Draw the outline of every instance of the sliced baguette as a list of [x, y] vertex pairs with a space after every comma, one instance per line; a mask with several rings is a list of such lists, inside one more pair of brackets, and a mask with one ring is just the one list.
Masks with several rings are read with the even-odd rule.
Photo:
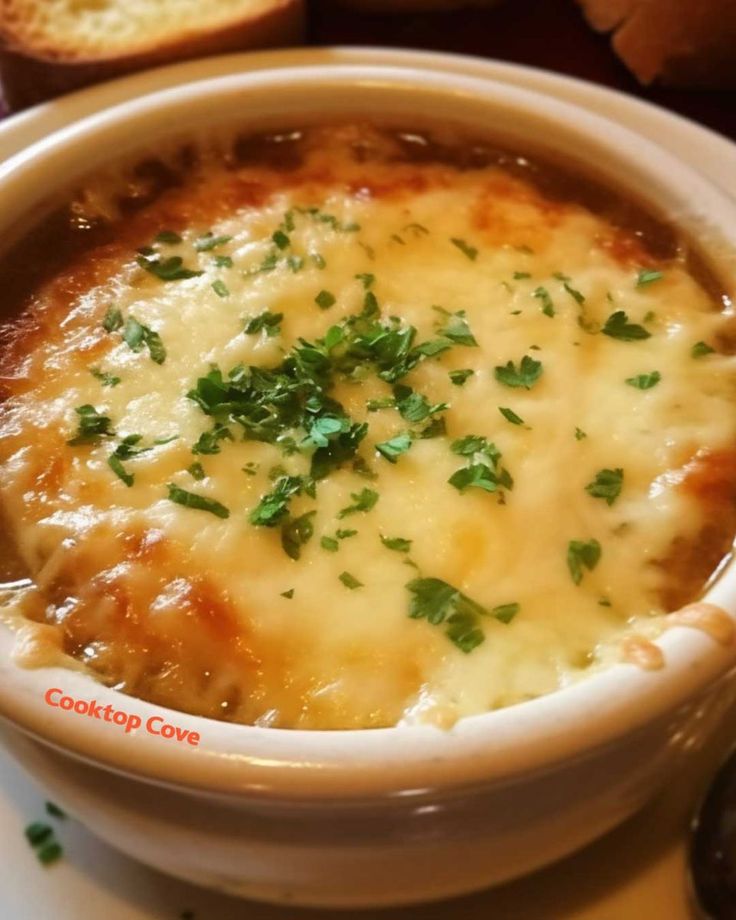
[[606, 0], [578, 0], [592, 27], [602, 31], [615, 30], [612, 41], [614, 49], [642, 83], [659, 82], [676, 85], [736, 87], [736, 0]]
[[209, 54], [298, 43], [304, 36], [304, 0], [0, 0], [0, 76], [7, 105], [14, 111], [89, 84], [148, 67]]

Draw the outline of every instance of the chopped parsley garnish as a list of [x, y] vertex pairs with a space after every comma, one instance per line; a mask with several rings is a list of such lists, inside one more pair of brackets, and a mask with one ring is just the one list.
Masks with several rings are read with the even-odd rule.
[[259, 315], [250, 319], [245, 326], [244, 332], [249, 335], [259, 333], [265, 331], [266, 337], [274, 337], [280, 335], [281, 331], [280, 324], [283, 319], [283, 313], [274, 313], [267, 310]]
[[370, 289], [375, 282], [375, 275], [371, 273], [360, 273], [355, 275], [356, 280], [359, 280], [363, 286], [364, 289], [366, 290]]
[[532, 296], [540, 300], [542, 305], [541, 309], [543, 314], [549, 317], [555, 317], [555, 308], [551, 296], [544, 286], [537, 287]]
[[577, 304], [581, 306], [585, 303], [586, 299], [580, 291], [571, 286], [569, 278], [559, 273], [554, 276], [559, 280], [562, 281], [564, 290], [574, 299]]
[[53, 840], [39, 847], [36, 853], [39, 862], [44, 865], [49, 865], [59, 860], [63, 854], [63, 849], [61, 845], [58, 841]]
[[528, 272], [518, 271], [513, 272], [513, 280], [522, 280], [529, 279], [533, 276]]
[[575, 438], [579, 441], [587, 438], [587, 433], [578, 427], [575, 427]]
[[642, 326], [637, 324], [629, 323], [627, 314], [623, 311], [616, 311], [607, 319], [601, 330], [602, 333], [612, 338], [624, 341], [634, 341], [648, 339], [652, 334]]
[[451, 238], [451, 243], [459, 249], [466, 257], [472, 261], [477, 260], [478, 251], [476, 248], [469, 244], [464, 239], [456, 238]]
[[310, 511], [296, 518], [290, 518], [285, 521], [281, 530], [281, 540], [283, 549], [290, 558], [296, 560], [300, 558], [302, 547], [310, 540], [314, 533], [313, 520], [316, 511]]
[[61, 808], [51, 801], [47, 801], [45, 804], [45, 809], [48, 815], [49, 815], [60, 820], [66, 819], [67, 815]]
[[98, 367], [90, 368], [90, 372], [94, 378], [100, 381], [103, 386], [110, 387], [114, 387], [121, 382], [121, 378], [106, 372], [102, 372]]
[[697, 359], [701, 358], [709, 354], [715, 353], [715, 349], [704, 341], [701, 341], [692, 346], [691, 351], [691, 357]]
[[294, 589], [292, 588], [293, 589], [289, 589], [286, 591], [282, 592], [280, 596], [281, 596], [287, 599], [292, 599], [294, 596]]
[[406, 553], [410, 551], [412, 543], [412, 541], [401, 537], [393, 538], [389, 538], [382, 535], [380, 538], [383, 545], [389, 549], [397, 552]]
[[37, 846], [43, 843], [53, 835], [53, 828], [47, 824], [39, 822], [35, 822], [25, 827], [25, 837], [32, 846]]
[[123, 339], [130, 349], [135, 352], [139, 352], [144, 346], [148, 348], [151, 359], [158, 364], [163, 364], [166, 357], [166, 350], [159, 334], [136, 320], [133, 316], [128, 316], [123, 332]]
[[483, 436], [470, 435], [454, 441], [450, 444], [452, 452], [469, 459], [469, 466], [457, 471], [447, 481], [461, 492], [471, 487], [476, 487], [488, 492], [495, 492], [502, 488], [511, 489], [513, 485], [513, 479], [505, 468], [498, 470], [498, 464], [501, 458], [500, 451]]
[[511, 423], [515, 425], [524, 425], [524, 420], [517, 414], [511, 409], [507, 407], [499, 407], [499, 411], [502, 415], [505, 418]]
[[229, 509], [219, 502], [215, 500], [185, 490], [172, 483], [167, 483], [168, 499], [173, 502], [188, 508], [205, 511], [210, 513], [222, 519], [227, 519], [230, 515]]
[[450, 371], [449, 376], [452, 383], [456, 386], [463, 386], [468, 379], [476, 373], [471, 369], [460, 369], [458, 370]]
[[581, 583], [585, 569], [592, 571], [598, 564], [602, 552], [600, 543], [593, 539], [588, 541], [571, 540], [568, 545], [567, 564], [573, 581], [577, 586]]
[[336, 303], [336, 297], [330, 292], [323, 289], [315, 296], [315, 301], [320, 308], [324, 310], [328, 309]]
[[376, 504], [379, 498], [379, 494], [373, 490], [365, 488], [358, 493], [350, 493], [353, 500], [353, 504], [339, 511], [338, 515], [338, 519], [342, 519], [355, 513], [370, 511]]
[[195, 240], [193, 244], [194, 248], [197, 252], [207, 252], [231, 241], [233, 236], [224, 235], [216, 236], [211, 232], [208, 232]]
[[194, 462], [187, 468], [187, 472], [196, 480], [194, 481], [200, 481], [206, 478], [206, 474], [202, 465], [200, 462]]
[[337, 552], [339, 548], [339, 543], [337, 539], [332, 537], [327, 536], [323, 536], [320, 540], [320, 544], [322, 548], [330, 552]]
[[655, 370], [649, 373], [640, 374], [630, 378], [627, 378], [625, 382], [632, 387], [642, 390], [647, 390], [652, 388], [660, 382], [661, 378], [661, 373]]
[[182, 237], [176, 232], [168, 230], [161, 230], [154, 238], [154, 242], [169, 244], [180, 244], [182, 241]]
[[413, 391], [411, 387], [398, 383], [393, 389], [395, 406], [404, 420], [415, 423], [420, 422], [431, 416], [448, 408], [447, 403], [430, 404], [424, 395]]
[[[485, 640], [485, 636], [480, 626], [480, 616], [496, 616], [496, 612], [488, 610], [451, 585], [437, 578], [417, 578], [407, 584], [407, 588], [412, 596], [410, 605], [409, 616], [414, 619], [425, 619], [432, 625], [446, 624], [445, 634], [462, 652], [469, 653]], [[494, 608], [501, 611], [500, 621], [509, 623], [510, 619], [504, 612], [504, 608]]]
[[304, 259], [300, 256], [291, 254], [287, 257], [286, 262], [287, 265], [293, 273], [296, 273], [302, 269], [304, 264]]
[[586, 490], [592, 497], [604, 499], [610, 507], [619, 496], [621, 492], [624, 475], [622, 468], [615, 469], [601, 469], [596, 475], [594, 480], [586, 486]]
[[107, 462], [110, 468], [115, 474], [127, 487], [131, 487], [134, 483], [134, 475], [129, 473], [126, 471], [120, 458], [115, 452], [108, 457]]
[[288, 248], [290, 244], [290, 239], [288, 235], [278, 228], [273, 234], [271, 238], [274, 244], [281, 250]]
[[233, 268], [233, 261], [231, 257], [232, 256], [219, 254], [214, 256], [214, 263], [216, 267], [223, 268]]
[[225, 440], [234, 440], [233, 436], [228, 427], [222, 424], [216, 423], [211, 430], [203, 432], [195, 443], [192, 448], [192, 453], [197, 454], [210, 455], [220, 453], [220, 441]]
[[102, 325], [106, 332], [111, 332], [116, 331], [122, 327], [124, 322], [121, 310], [113, 305], [110, 305], [107, 310], [102, 322]]
[[221, 298], [225, 298], [229, 296], [230, 292], [226, 284], [220, 279], [216, 279], [212, 284], [212, 288], [217, 295]]
[[90, 403], [74, 408], [78, 418], [78, 429], [76, 435], [66, 443], [72, 446], [97, 443], [101, 437], [109, 437], [114, 435], [110, 418], [100, 414]]
[[365, 586], [360, 581], [348, 572], [344, 571], [339, 575], [339, 579], [344, 586], [351, 590], [352, 590]]
[[394, 464], [396, 463], [400, 455], [407, 452], [412, 447], [412, 439], [408, 433], [402, 433], [386, 441], [376, 444], [376, 449], [385, 459]]
[[310, 257], [313, 263], [317, 268], [321, 270], [326, 267], [326, 262], [322, 255], [318, 253], [311, 253]]
[[663, 279], [663, 272], [656, 270], [643, 268], [639, 271], [636, 283], [636, 287], [643, 287], [659, 280]]
[[496, 606], [491, 611], [492, 616], [501, 622], [507, 624], [511, 622], [518, 613], [520, 609], [520, 604], [515, 602]]
[[438, 333], [445, 338], [458, 345], [476, 347], [478, 343], [472, 333], [465, 317], [465, 311], [462, 310], [452, 314], [441, 307], [435, 306], [432, 308], [438, 311], [443, 315], [444, 322], [439, 325], [437, 329]]
[[249, 514], [249, 522], [256, 526], [274, 527], [281, 523], [288, 513], [290, 500], [293, 496], [301, 493], [305, 485], [302, 477], [290, 476], [284, 476], [277, 481], [273, 491], [262, 497], [259, 503]]
[[528, 390], [538, 381], [543, 372], [542, 363], [525, 354], [518, 367], [511, 360], [504, 366], [496, 366], [494, 372], [496, 380], [506, 386], [517, 388], [523, 387]]
[[159, 253], [141, 254], [136, 259], [138, 265], [162, 281], [169, 281], [184, 280], [196, 277], [204, 273], [200, 270], [195, 270], [184, 267], [182, 257], [174, 256], [161, 260]]

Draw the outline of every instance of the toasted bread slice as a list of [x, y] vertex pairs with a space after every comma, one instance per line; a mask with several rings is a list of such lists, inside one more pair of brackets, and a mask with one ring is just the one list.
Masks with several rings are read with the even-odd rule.
[[304, 0], [0, 0], [0, 74], [7, 103], [13, 111], [91, 83], [143, 68], [207, 54], [296, 43], [303, 37]]
[[578, 0], [593, 27], [602, 31], [615, 30], [612, 42], [615, 49], [624, 62], [643, 83], [659, 82], [680, 85], [736, 87], [736, 3], [732, 0], [698, 0], [686, 3], [681, 0]]

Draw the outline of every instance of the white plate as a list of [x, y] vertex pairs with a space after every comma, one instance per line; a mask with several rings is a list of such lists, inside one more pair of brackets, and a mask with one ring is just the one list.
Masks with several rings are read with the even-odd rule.
[[[693, 920], [688, 902], [685, 851], [688, 816], [714, 766], [736, 735], [736, 713], [729, 713], [719, 734], [704, 751], [694, 752], [688, 769], [668, 783], [664, 793], [635, 819], [576, 856], [516, 883], [448, 904], [360, 914], [364, 920], [491, 920]], [[197, 920], [312, 920], [322, 913], [249, 904], [196, 889], [154, 873], [116, 853], [71, 819], [59, 824], [59, 835], [65, 846], [64, 861], [42, 870], [22, 837], [26, 823], [44, 817], [44, 796], [0, 750], [0, 919], [18, 920], [177, 920], [185, 909], [193, 911]], [[94, 87], [16, 115], [0, 123], [0, 161], [58, 128], [105, 107], [154, 90], [210, 76], [269, 67], [331, 63], [384, 63], [458, 72], [519, 85], [591, 108], [654, 140], [710, 177], [736, 198], [736, 146], [719, 135], [647, 103], [591, 84], [537, 70], [472, 58], [416, 52], [358, 48], [354, 49], [311, 49], [232, 55], [175, 65]], [[336, 920], [355, 916], [339, 912], [328, 915]]]

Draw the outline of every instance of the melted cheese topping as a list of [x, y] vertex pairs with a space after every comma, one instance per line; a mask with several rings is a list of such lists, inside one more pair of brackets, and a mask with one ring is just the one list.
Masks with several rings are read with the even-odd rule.
[[[683, 257], [657, 261], [640, 237], [575, 203], [548, 198], [529, 181], [494, 164], [461, 169], [445, 161], [402, 158], [389, 138], [364, 127], [312, 130], [293, 164], [207, 163], [132, 217], [115, 221], [113, 242], [95, 248], [37, 290], [5, 371], [10, 395], [1, 413], [0, 492], [12, 537], [46, 602], [40, 618], [59, 629], [66, 649], [112, 686], [174, 708], [242, 722], [305, 728], [358, 728], [429, 719], [440, 724], [552, 691], [621, 656], [641, 648], [663, 628], [665, 612], [695, 598], [731, 541], [736, 460], [735, 369], [726, 347], [729, 320], [688, 271]], [[314, 343], [365, 309], [367, 291], [375, 295], [382, 324], [416, 328], [414, 343], [442, 342], [398, 380], [440, 408], [422, 421], [401, 417], [391, 385], [369, 361], [348, 377], [335, 371], [328, 393], [353, 424], [368, 423], [357, 453], [370, 473], [355, 468], [352, 455], [289, 501], [291, 520], [312, 511], [297, 560], [282, 547], [283, 517], [271, 528], [249, 523], [249, 514], [284, 476], [308, 476], [314, 447], [302, 426], [287, 432], [295, 448], [243, 437], [243, 426], [225, 417], [232, 438], [217, 442], [218, 453], [193, 455], [192, 447], [214, 422], [188, 394], [214, 368], [277, 368], [302, 340]], [[418, 579], [439, 579], [475, 603], [468, 608], [457, 594], [431, 616], [409, 617]], [[166, 359], [119, 330], [102, 328], [111, 306], [159, 335]], [[85, 404], [110, 420], [111, 433], [71, 446]], [[172, 257], [199, 275], [164, 281], [138, 263]], [[170, 501], [169, 484], [228, 508], [228, 518]], [[130, 434], [147, 451], [121, 461], [127, 484], [108, 465], [111, 452]], [[619, 494], [597, 497], [587, 488], [602, 470], [623, 471]], [[485, 438], [500, 452], [460, 456], [451, 445], [470, 434]], [[82, 207], [110, 213], [109, 188], [104, 182], [86, 188]], [[472, 463], [491, 486], [459, 489], [447, 481]], [[411, 446], [391, 463], [375, 446], [408, 432]], [[527, 389], [495, 371], [526, 358]], [[374, 507], [341, 515], [365, 488], [377, 493]], [[243, 330], [266, 311], [282, 315], [277, 329]], [[432, 418], [444, 420], [445, 433], [420, 437]], [[151, 242], [160, 230], [177, 231], [182, 242]], [[630, 382], [656, 371], [660, 379], [645, 390]], [[387, 547], [380, 537], [411, 541], [409, 552]], [[624, 322], [640, 331], [608, 335]], [[715, 350], [693, 358], [699, 341]], [[638, 284], [640, 269], [661, 273]], [[449, 375], [472, 370], [460, 386]], [[199, 461], [204, 479], [187, 471]], [[139, 260], [135, 249], [154, 247]]]

